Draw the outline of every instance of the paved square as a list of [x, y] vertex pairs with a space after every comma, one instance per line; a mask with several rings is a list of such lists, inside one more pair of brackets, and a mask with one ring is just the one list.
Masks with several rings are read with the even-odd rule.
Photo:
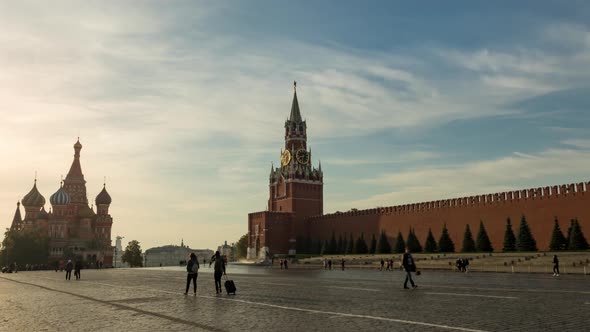
[[82, 280], [64, 280], [64, 273], [51, 271], [23, 272], [0, 275], [0, 331], [114, 331], [118, 330], [139, 331], [185, 330], [204, 331], [499, 331], [590, 331], [590, 276], [566, 275], [555, 278], [550, 275], [530, 274], [460, 273], [429, 271], [415, 278], [419, 286], [416, 290], [402, 290], [404, 276], [401, 271], [390, 272], [369, 270], [328, 271], [303, 269], [280, 270], [267, 268], [229, 265], [228, 272], [238, 287], [237, 296], [215, 295], [211, 269], [201, 269], [198, 279], [198, 296], [183, 296], [186, 274], [181, 268], [82, 270]]

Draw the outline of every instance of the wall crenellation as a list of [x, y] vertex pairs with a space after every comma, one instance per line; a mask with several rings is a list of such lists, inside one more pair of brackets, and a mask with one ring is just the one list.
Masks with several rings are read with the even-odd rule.
[[557, 186], [533, 188], [520, 190], [455, 198], [417, 203], [405, 204], [400, 205], [358, 210], [353, 210], [309, 217], [307, 221], [321, 221], [331, 219], [335, 217], [349, 217], [370, 215], [391, 214], [398, 214], [423, 212], [435, 209], [456, 208], [467, 208], [475, 206], [490, 205], [507, 204], [529, 200], [544, 199], [553, 199], [574, 197], [578, 194], [585, 195], [590, 188], [590, 182], [582, 182], [577, 184], [565, 184]]

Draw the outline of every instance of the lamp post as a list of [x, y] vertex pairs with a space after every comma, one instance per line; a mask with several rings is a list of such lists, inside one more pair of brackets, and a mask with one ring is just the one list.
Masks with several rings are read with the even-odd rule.
[[117, 264], [116, 266], [117, 262], [117, 248], [115, 245], [114, 252], [114, 268], [116, 268]]

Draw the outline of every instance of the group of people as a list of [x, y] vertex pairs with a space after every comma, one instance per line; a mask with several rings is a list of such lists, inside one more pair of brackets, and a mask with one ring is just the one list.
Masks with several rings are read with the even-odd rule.
[[[325, 270], [332, 270], [332, 267], [333, 263], [331, 259], [324, 259], [323, 264]], [[346, 262], [343, 257], [340, 262], [341, 268], [341, 270], [345, 271], [345, 264]]]
[[81, 276], [82, 262], [78, 261], [72, 264], [72, 260], [68, 260], [68, 261], [65, 266], [66, 274], [65, 279], [70, 281], [71, 277], [71, 273], [73, 269], [76, 280], [80, 280]]
[[[215, 284], [216, 294], [221, 294], [222, 292], [221, 281], [222, 275], [226, 274], [226, 263], [225, 258], [221, 256], [219, 251], [216, 251], [209, 261], [209, 268], [213, 263], [214, 267], [214, 280]], [[194, 295], [196, 296], [197, 292], [197, 283], [198, 271], [200, 267], [197, 257], [194, 253], [191, 253], [186, 267], [187, 271], [187, 278], [186, 287], [184, 295], [187, 295], [190, 288], [191, 280], [193, 284]]]
[[281, 269], [285, 268], [283, 269], [288, 269], [288, 264], [287, 259], [280, 259], [280, 267]]
[[[386, 261], [382, 258], [380, 261], [380, 270], [383, 271], [385, 267], [385, 270], [388, 271], [392, 271], [394, 270], [393, 266], [394, 262], [393, 258]], [[386, 267], [385, 266], [385, 264], [387, 264]]]
[[456, 260], [456, 266], [459, 272], [463, 272], [467, 273], [467, 269], [469, 265], [469, 259], [465, 258], [461, 258]]

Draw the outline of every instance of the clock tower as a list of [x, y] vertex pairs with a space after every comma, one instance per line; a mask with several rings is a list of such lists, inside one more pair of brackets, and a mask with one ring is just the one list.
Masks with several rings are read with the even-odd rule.
[[[311, 150], [307, 145], [307, 130], [306, 121], [302, 119], [296, 92], [296, 83], [294, 83], [294, 94], [289, 118], [285, 121], [284, 130], [285, 145], [281, 153], [281, 160], [280, 167], [272, 167], [269, 179], [269, 191], [268, 210], [275, 212], [293, 212], [295, 220], [302, 220], [306, 217], [323, 214], [323, 174], [319, 163], [317, 168], [313, 167]], [[297, 226], [297, 235], [302, 235]]]

